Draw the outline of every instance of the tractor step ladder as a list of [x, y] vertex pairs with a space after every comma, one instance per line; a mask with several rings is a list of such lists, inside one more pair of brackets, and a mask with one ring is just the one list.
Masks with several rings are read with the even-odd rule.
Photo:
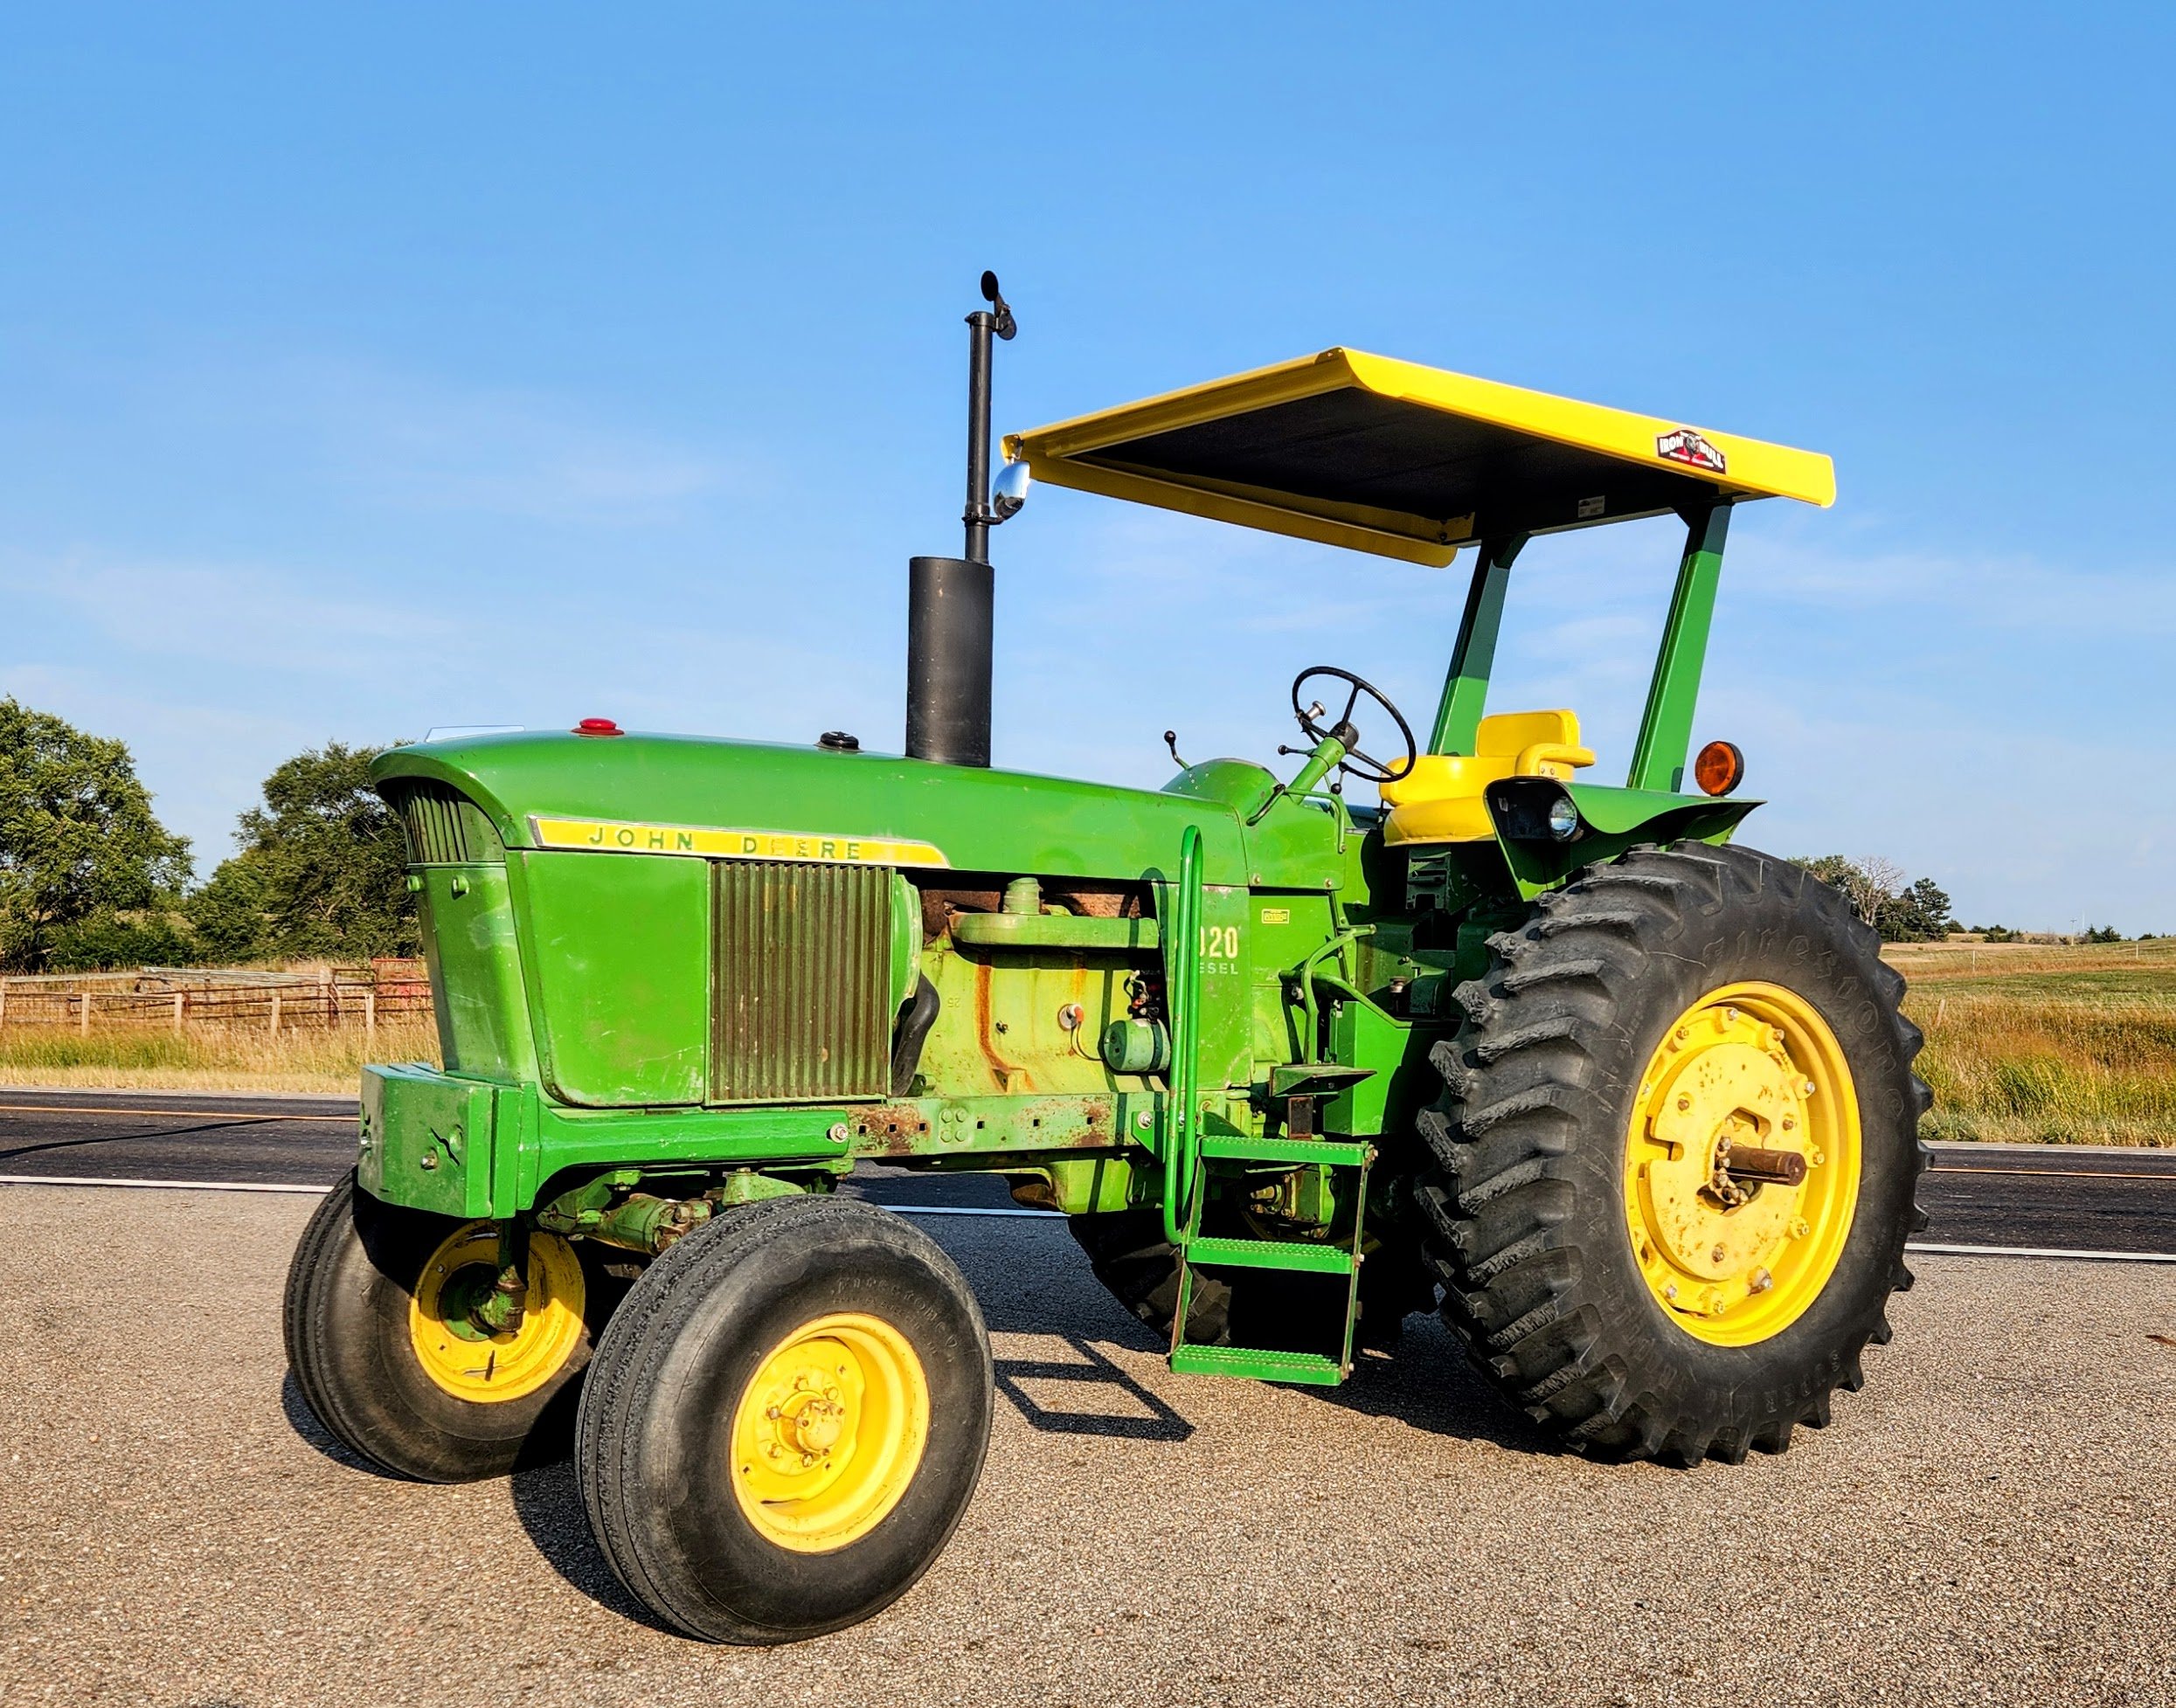
[[[1179, 1243], [1181, 1276], [1169, 1363], [1175, 1372], [1237, 1376], [1295, 1384], [1335, 1386], [1350, 1375], [1368, 1176], [1375, 1151], [1367, 1143], [1318, 1138], [1299, 1140], [1205, 1134], [1200, 1142], [1185, 1236]], [[1193, 1345], [1183, 1338], [1197, 1268], [1279, 1270], [1346, 1281], [1340, 1345], [1334, 1354], [1242, 1346]], [[1348, 1243], [1202, 1236], [1197, 1229], [1212, 1170], [1310, 1165], [1355, 1171], [1355, 1223]]]
[[[1192, 826], [1184, 832], [1169, 933], [1166, 937], [1167, 996], [1173, 1040], [1171, 1096], [1162, 1133], [1165, 1233], [1179, 1255], [1180, 1280], [1168, 1362], [1175, 1373], [1226, 1375], [1315, 1386], [1338, 1386], [1350, 1373], [1368, 1174], [1376, 1153], [1368, 1143], [1314, 1137], [1263, 1138], [1199, 1132], [1198, 1022], [1202, 889], [1200, 832]], [[1346, 1280], [1341, 1347], [1336, 1354], [1189, 1343], [1184, 1338], [1197, 1267], [1278, 1270]], [[1199, 1231], [1212, 1173], [1308, 1165], [1357, 1171], [1350, 1244], [1208, 1236]]]

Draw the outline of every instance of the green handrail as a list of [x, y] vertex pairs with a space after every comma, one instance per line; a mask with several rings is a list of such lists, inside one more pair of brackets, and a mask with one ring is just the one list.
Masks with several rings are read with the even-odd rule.
[[1169, 1105], [1163, 1138], [1164, 1185], [1162, 1211], [1165, 1237], [1175, 1248], [1184, 1244], [1197, 1148], [1196, 1114], [1198, 1069], [1197, 1012], [1199, 1004], [1202, 890], [1200, 872], [1202, 837], [1198, 826], [1188, 825], [1182, 834], [1178, 875], [1172, 905], [1172, 930], [1165, 936], [1166, 997], [1172, 1037]]

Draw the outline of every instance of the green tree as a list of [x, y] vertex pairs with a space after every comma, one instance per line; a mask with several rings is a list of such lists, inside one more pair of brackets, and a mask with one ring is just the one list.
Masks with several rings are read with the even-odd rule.
[[1895, 942], [1923, 942], [1941, 939], [1952, 927], [1951, 898], [1930, 879], [1923, 877], [1904, 887], [1879, 910], [1875, 923], [1884, 940]]
[[224, 958], [281, 956], [369, 957], [416, 953], [419, 944], [416, 903], [405, 887], [405, 854], [398, 819], [370, 786], [368, 770], [378, 750], [330, 743], [284, 762], [265, 780], [263, 806], [241, 813], [237, 835], [239, 848], [191, 900], [190, 912], [204, 953]]
[[160, 826], [124, 743], [85, 733], [54, 716], [32, 710], [10, 696], [0, 700], [0, 965], [18, 971], [45, 971], [59, 959], [82, 965], [81, 952], [116, 952], [132, 944], [127, 916], [150, 914], [156, 923], [191, 875], [189, 844]]

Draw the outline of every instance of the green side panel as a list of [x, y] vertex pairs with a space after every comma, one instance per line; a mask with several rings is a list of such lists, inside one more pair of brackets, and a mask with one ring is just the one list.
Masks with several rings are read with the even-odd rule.
[[525, 922], [524, 958], [530, 966], [544, 1084], [558, 1101], [587, 1106], [695, 1104], [703, 1101], [709, 1009], [710, 866], [705, 861], [610, 854], [517, 853], [509, 857], [517, 907]]
[[1681, 788], [1728, 530], [1729, 506], [1719, 504], [1690, 517], [1686, 544], [1626, 784], [1633, 790], [1672, 792]]
[[889, 1091], [894, 873], [885, 867], [720, 860], [713, 864], [715, 950], [710, 1100], [718, 1103], [832, 1102], [881, 1097]]
[[1344, 1373], [1338, 1361], [1324, 1356], [1230, 1346], [1186, 1345], [1174, 1349], [1168, 1365], [1176, 1373], [1230, 1376], [1301, 1385], [1333, 1386], [1341, 1384]]
[[1322, 1102], [1320, 1117], [1323, 1127], [1332, 1132], [1369, 1136], [1406, 1130], [1417, 1110], [1438, 1094], [1441, 1086], [1426, 1061], [1426, 1050], [1442, 1031], [1416, 1026], [1388, 1013], [1370, 1001], [1348, 994], [1336, 999], [1330, 1018], [1331, 1053], [1340, 1063], [1375, 1069], [1374, 1074]]
[[501, 864], [422, 866], [414, 874], [422, 882], [423, 939], [443, 1060], [449, 1072], [512, 1082], [535, 1079], [537, 1068], [506, 866]]
[[382, 1200], [457, 1218], [474, 1219], [491, 1214], [495, 1087], [419, 1068], [370, 1066], [362, 1072], [358, 1185]]

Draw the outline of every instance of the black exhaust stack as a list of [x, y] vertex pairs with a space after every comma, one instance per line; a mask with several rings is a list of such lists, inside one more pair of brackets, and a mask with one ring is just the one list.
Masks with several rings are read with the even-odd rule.
[[970, 314], [969, 429], [964, 557], [910, 558], [908, 662], [905, 750], [909, 757], [945, 764], [983, 767], [990, 764], [994, 574], [988, 556], [988, 529], [1005, 517], [991, 507], [989, 486], [992, 339], [1012, 339], [1017, 325], [992, 272], [982, 273], [981, 292], [990, 308]]

